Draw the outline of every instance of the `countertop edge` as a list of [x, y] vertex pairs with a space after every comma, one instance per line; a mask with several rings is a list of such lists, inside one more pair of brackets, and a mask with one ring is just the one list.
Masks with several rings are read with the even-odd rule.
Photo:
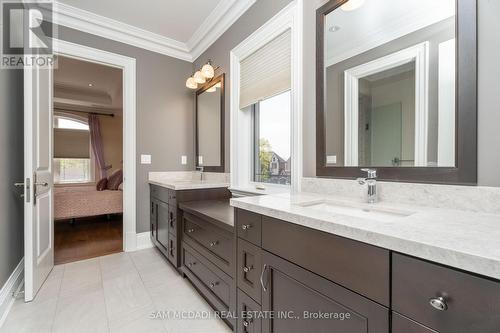
[[[489, 258], [445, 248], [416, 241], [376, 232], [366, 230], [330, 221], [326, 221], [289, 212], [282, 210], [265, 207], [258, 204], [243, 202], [235, 200], [230, 200], [230, 205], [236, 208], [250, 210], [253, 212], [320, 231], [347, 238], [393, 251], [466, 271], [474, 274], [478, 274], [493, 279], [500, 280], [500, 261], [495, 259]], [[329, 224], [330, 228], [333, 226], [335, 230], [328, 230], [322, 226], [325, 222]], [[307, 223], [300, 223], [302, 219], [307, 219]]]
[[149, 180], [148, 179], [148, 183], [154, 185], [174, 190], [193, 190], [200, 189], [223, 188], [227, 188], [231, 185], [228, 183], [213, 183], [199, 184], [193, 183], [191, 184], [187, 183], [183, 184], [167, 183]]

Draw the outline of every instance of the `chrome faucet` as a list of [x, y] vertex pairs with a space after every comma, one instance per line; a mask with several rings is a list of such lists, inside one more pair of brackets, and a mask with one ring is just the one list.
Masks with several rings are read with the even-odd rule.
[[367, 173], [367, 177], [365, 178], [358, 178], [357, 180], [360, 185], [364, 185], [367, 184], [367, 202], [369, 203], [373, 203], [377, 202], [377, 184], [376, 180], [377, 176], [377, 171], [373, 169], [369, 169], [365, 168], [360, 170]]
[[203, 181], [204, 179], [203, 180], [204, 176], [204, 167], [202, 166], [196, 166], [196, 170], [200, 172], [200, 181]]

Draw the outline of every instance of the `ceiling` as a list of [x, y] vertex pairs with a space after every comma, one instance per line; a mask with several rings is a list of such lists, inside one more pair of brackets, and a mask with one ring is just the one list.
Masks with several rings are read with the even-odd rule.
[[54, 9], [54, 22], [58, 24], [100, 36], [192, 62], [200, 55], [228, 29], [256, 0], [150, 0], [142, 2], [135, 0], [57, 0]]
[[85, 111], [122, 114], [122, 70], [120, 69], [75, 59], [59, 56], [57, 59], [57, 67], [54, 71], [54, 103], [56, 108]]
[[204, 20], [216, 7], [221, 0], [149, 0], [142, 2], [134, 0], [59, 0], [59, 2], [75, 7], [143, 29], [182, 42], [187, 42]]
[[[341, 9], [337, 9], [327, 15], [325, 29], [325, 33], [327, 37], [326, 56], [326, 65], [329, 66], [349, 58], [400, 37], [455, 15], [455, 0], [366, 0], [362, 6], [352, 11], [345, 11]], [[334, 33], [328, 30], [333, 27], [339, 28]]]

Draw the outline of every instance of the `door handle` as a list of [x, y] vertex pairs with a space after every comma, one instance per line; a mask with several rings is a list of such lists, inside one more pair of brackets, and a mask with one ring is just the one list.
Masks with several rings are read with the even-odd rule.
[[14, 183], [14, 186], [17, 187], [24, 187], [25, 185], [26, 184], [22, 182], [21, 182]]
[[264, 283], [264, 275], [267, 269], [267, 264], [264, 264], [263, 267], [262, 272], [260, 278], [260, 282], [264, 292], [267, 292], [267, 288]]
[[34, 185], [39, 186], [47, 187], [50, 185], [46, 182], [37, 182], [35, 183], [34, 184]]

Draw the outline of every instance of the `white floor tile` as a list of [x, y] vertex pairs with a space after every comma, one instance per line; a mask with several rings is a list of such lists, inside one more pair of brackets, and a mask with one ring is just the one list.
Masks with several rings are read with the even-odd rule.
[[57, 306], [57, 310], [53, 328], [53, 333], [65, 333], [69, 332], [76, 333], [84, 333], [91, 332], [96, 333], [105, 332], [109, 332], [107, 318], [104, 296], [102, 291], [97, 291], [89, 294], [77, 296], [70, 296], [59, 299]]
[[10, 311], [10, 312], [4, 324], [0, 330], [0, 332], [10, 333], [14, 332], [18, 333], [39, 332], [43, 333], [52, 331], [51, 330], [56, 309], [57, 298], [55, 298], [42, 302], [34, 302], [26, 303], [21, 299], [16, 300]]
[[112, 279], [103, 281], [104, 292], [109, 319], [113, 320], [118, 317], [126, 315], [140, 308], [152, 305], [152, 301], [142, 282], [138, 273], [134, 271], [134, 274], [129, 274]]
[[167, 333], [167, 332], [161, 320], [156, 319], [151, 316], [155, 311], [155, 307], [151, 305], [146, 307], [140, 308], [124, 316], [116, 318], [109, 323], [111, 333], [117, 332], [118, 333], [157, 333]]

